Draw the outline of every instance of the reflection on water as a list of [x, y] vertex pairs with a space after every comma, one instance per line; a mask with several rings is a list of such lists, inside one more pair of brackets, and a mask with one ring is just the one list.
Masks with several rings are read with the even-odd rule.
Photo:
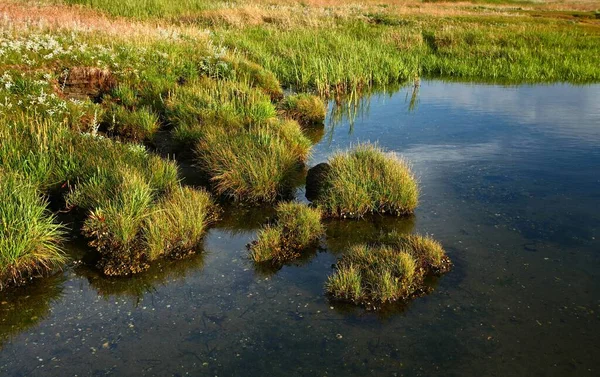
[[47, 278], [43, 280], [37, 280], [33, 282], [25, 288], [21, 287], [3, 292], [0, 301], [0, 350], [2, 350], [4, 344], [9, 341], [14, 336], [35, 326], [42, 320], [49, 315], [52, 305], [61, 298], [62, 292], [62, 286], [65, 281], [63, 274], [59, 274]]
[[[600, 271], [600, 179], [600, 86], [496, 86], [425, 81], [418, 87], [408, 86], [393, 94], [376, 94], [332, 108], [321, 142], [316, 146], [310, 164], [322, 163], [332, 151], [367, 139], [407, 157], [421, 181], [421, 205], [413, 218], [398, 219], [376, 216], [365, 221], [329, 221], [322, 243], [302, 260], [273, 271], [256, 270], [246, 248], [260, 226], [274, 213], [271, 207], [226, 208], [221, 222], [207, 234], [203, 254], [185, 261], [161, 261], [145, 273], [128, 280], [103, 278], [83, 266], [2, 297], [0, 301], [0, 376], [128, 375], [203, 375], [288, 376], [321, 375], [596, 375], [600, 367], [600, 292], [597, 288]], [[378, 313], [328, 301], [322, 288], [338, 256], [348, 246], [391, 230], [432, 234], [447, 250], [456, 267], [448, 274], [428, 282], [436, 287], [432, 294]]]

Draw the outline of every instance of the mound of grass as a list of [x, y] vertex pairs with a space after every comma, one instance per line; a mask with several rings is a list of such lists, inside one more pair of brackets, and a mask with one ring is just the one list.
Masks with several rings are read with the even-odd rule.
[[174, 257], [181, 257], [194, 251], [199, 245], [209, 225], [216, 220], [218, 211], [209, 193], [203, 190], [197, 190], [187, 187], [183, 187], [174, 190], [162, 199], [146, 220], [144, 225], [145, 239], [148, 249], [149, 257], [152, 261], [163, 255]]
[[324, 122], [326, 114], [326, 108], [324, 102], [317, 96], [306, 94], [298, 94], [287, 96], [281, 103], [281, 108], [284, 115], [297, 121], [301, 124], [304, 125], [320, 124]]
[[307, 180], [307, 190], [315, 193], [314, 202], [324, 209], [326, 216], [359, 218], [369, 213], [382, 213], [400, 216], [413, 213], [418, 203], [418, 188], [417, 183], [411, 171], [406, 163], [394, 155], [385, 153], [378, 147], [368, 144], [360, 144], [350, 151], [337, 153], [330, 158], [327, 165], [320, 168], [317, 177], [313, 177], [316, 173], [310, 171]]
[[33, 275], [46, 273], [52, 270], [63, 266], [66, 260], [59, 243], [63, 240], [63, 227], [55, 222], [55, 217], [47, 210], [47, 204], [35, 186], [16, 174], [0, 171], [0, 289], [9, 284], [18, 284], [25, 278]]
[[384, 236], [376, 243], [372, 245], [362, 244], [352, 246], [341, 258], [336, 265], [336, 271], [327, 279], [326, 290], [333, 298], [371, 307], [377, 307], [385, 303], [408, 299], [427, 291], [424, 281], [425, 276], [429, 274], [439, 274], [449, 270], [451, 263], [439, 243], [430, 238], [417, 235], [402, 235], [398, 233], [391, 233]]
[[279, 264], [297, 258], [301, 253], [305, 249], [316, 241], [324, 232], [324, 228], [321, 222], [322, 212], [318, 209], [309, 207], [304, 204], [291, 202], [279, 204], [276, 209], [276, 219], [274, 224], [269, 224], [265, 226], [259, 231], [257, 240], [250, 244], [251, 257], [256, 263], [270, 262], [274, 264]]
[[283, 96], [283, 91], [280, 83], [276, 76], [272, 72], [257, 64], [245, 59], [231, 59], [229, 62], [234, 70], [236, 78], [238, 81], [246, 83], [251, 86], [259, 88], [269, 96], [273, 100], [280, 100]]
[[90, 213], [84, 224], [81, 232], [90, 239], [90, 245], [96, 248], [102, 257], [98, 265], [106, 275], [127, 275], [139, 272], [147, 268], [149, 260], [148, 256], [144, 253], [141, 234], [142, 225], [149, 214], [153, 198], [151, 187], [146, 180], [135, 171], [127, 169], [121, 169], [120, 184], [111, 187], [110, 198], [104, 203], [98, 203]]
[[265, 126], [255, 126], [248, 130], [229, 131], [219, 128], [209, 128], [205, 131], [196, 149], [199, 165], [209, 176], [218, 194], [227, 196], [237, 201], [256, 202], [271, 202], [282, 196], [286, 196], [292, 188], [295, 174], [300, 168], [310, 149], [310, 142], [302, 133], [297, 123], [281, 122], [276, 122]]

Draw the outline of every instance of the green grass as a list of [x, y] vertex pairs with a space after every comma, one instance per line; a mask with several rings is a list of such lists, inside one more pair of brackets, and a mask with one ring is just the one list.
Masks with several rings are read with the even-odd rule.
[[306, 248], [317, 241], [320, 236], [324, 233], [324, 228], [321, 222], [322, 213], [319, 209], [309, 207], [304, 204], [292, 202], [278, 204], [276, 211], [276, 219], [274, 224], [266, 224], [258, 233], [257, 240], [250, 244], [251, 258], [254, 262], [260, 263], [269, 262], [273, 264], [280, 264], [284, 262], [298, 258]]
[[396, 232], [381, 236], [378, 241], [370, 245], [362, 244], [351, 246], [340, 259], [336, 265], [335, 271], [328, 279], [325, 286], [326, 290], [334, 299], [345, 301], [376, 308], [385, 303], [405, 300], [425, 291], [424, 278], [429, 274], [438, 274], [448, 271], [451, 264], [440, 244], [431, 238], [417, 235], [403, 235]]
[[98, 203], [89, 214], [82, 229], [83, 234], [90, 239], [90, 245], [96, 248], [102, 257], [99, 266], [106, 275], [127, 275], [139, 272], [147, 268], [150, 259], [144, 252], [141, 230], [145, 220], [149, 215], [153, 198], [151, 188], [147, 181], [135, 171], [123, 169], [119, 174], [121, 182], [111, 187], [109, 193], [110, 199], [105, 203]]
[[203, 190], [197, 190], [187, 187], [175, 189], [162, 199], [153, 211], [147, 218], [144, 225], [145, 242], [148, 248], [149, 258], [154, 260], [163, 255], [174, 257], [184, 256], [198, 248], [207, 229], [217, 218], [218, 210], [209, 193]]
[[42, 197], [36, 186], [17, 174], [6, 172], [0, 169], [0, 290], [6, 284], [19, 284], [24, 278], [49, 272], [64, 265], [66, 260], [60, 246], [64, 235], [64, 228], [56, 222], [55, 218], [48, 210], [47, 203]]
[[68, 4], [84, 5], [103, 10], [109, 14], [116, 16], [122, 16], [140, 19], [145, 19], [155, 17], [161, 17], [181, 16], [212, 8], [215, 4], [225, 3], [225, 1], [189, 0], [168, 1], [164, 0], [124, 0], [120, 1], [108, 0], [65, 0], [64, 2]]
[[258, 202], [272, 202], [283, 196], [288, 195], [293, 186], [295, 175], [306, 157], [311, 146], [310, 142], [302, 133], [297, 123], [283, 123], [275, 122], [271, 124], [244, 129], [228, 131], [222, 128], [209, 128], [205, 131], [196, 149], [199, 165], [203, 171], [207, 172], [217, 193], [231, 198], [237, 201]]
[[325, 104], [321, 98], [307, 94], [297, 94], [288, 96], [282, 101], [280, 107], [284, 115], [299, 122], [301, 125], [308, 126], [315, 124], [321, 124], [324, 122], [326, 115], [326, 109]]
[[381, 213], [400, 216], [413, 213], [418, 203], [419, 190], [415, 179], [406, 162], [392, 154], [387, 154], [378, 147], [368, 144], [361, 144], [346, 152], [338, 152], [328, 159], [328, 167], [324, 175], [314, 184], [318, 185], [315, 203], [322, 207], [327, 216], [340, 217], [360, 218], [370, 213]]
[[149, 109], [144, 107], [131, 111], [127, 111], [123, 106], [111, 106], [104, 114], [104, 125], [108, 134], [120, 137], [128, 141], [141, 142], [151, 142], [160, 127], [159, 118]]

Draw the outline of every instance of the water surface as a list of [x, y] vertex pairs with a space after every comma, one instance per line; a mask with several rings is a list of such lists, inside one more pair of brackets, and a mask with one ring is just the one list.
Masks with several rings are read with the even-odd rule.
[[[164, 261], [132, 279], [105, 279], [84, 265], [4, 294], [0, 301], [0, 376], [118, 375], [123, 376], [208, 375], [212, 376], [417, 375], [490, 375], [591, 376], [600, 373], [600, 210], [600, 86], [561, 85], [512, 87], [424, 81], [414, 97], [411, 87], [390, 95], [375, 95], [363, 100], [360, 109], [327, 124], [309, 164], [325, 161], [332, 152], [362, 141], [376, 141], [384, 148], [402, 154], [412, 165], [422, 186], [421, 205], [412, 219], [376, 217], [366, 221], [330, 221], [326, 237], [318, 248], [298, 262], [277, 271], [257, 270], [248, 259], [246, 246], [270, 212], [260, 209], [229, 210], [222, 222], [209, 232], [202, 254], [185, 261]], [[431, 295], [375, 313], [327, 301], [322, 289], [333, 264], [349, 243], [357, 242], [382, 229], [432, 234], [447, 250], [456, 267], [450, 273], [430, 283], [436, 287]]]

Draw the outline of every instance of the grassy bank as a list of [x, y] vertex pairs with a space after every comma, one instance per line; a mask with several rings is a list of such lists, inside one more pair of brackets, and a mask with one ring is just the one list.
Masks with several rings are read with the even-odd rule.
[[243, 3], [192, 1], [187, 5], [160, 0], [152, 1], [128, 0], [123, 7], [110, 0], [68, 0], [68, 4], [80, 4], [117, 16], [210, 28], [218, 42], [235, 50], [274, 73], [284, 85], [305, 89], [315, 89], [324, 94], [339, 93], [360, 89], [371, 85], [384, 86], [421, 76], [517, 82], [569, 81], [574, 82], [598, 81], [600, 77], [595, 58], [600, 51], [600, 22], [593, 3], [482, 1], [472, 3], [407, 1], [359, 2], [332, 1], [323, 3], [317, 1], [301, 2], [292, 1]]

